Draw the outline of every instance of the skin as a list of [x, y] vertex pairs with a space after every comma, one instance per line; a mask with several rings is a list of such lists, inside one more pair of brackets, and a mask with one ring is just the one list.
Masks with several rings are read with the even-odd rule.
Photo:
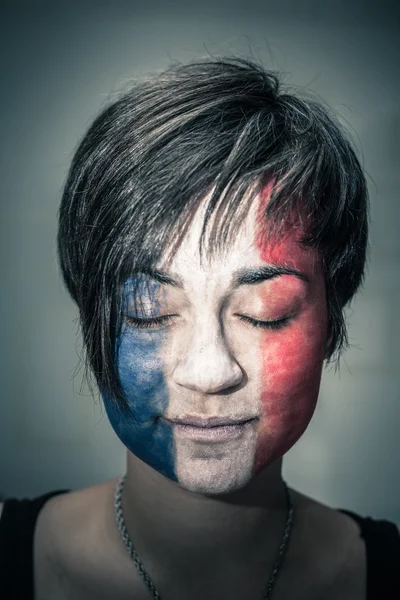
[[[133, 299], [133, 278], [127, 281], [124, 290], [124, 320], [119, 341], [118, 368], [126, 399], [137, 421], [117, 411], [108, 398], [104, 398], [108, 416], [115, 431], [128, 450], [142, 461], [186, 490], [203, 494], [223, 494], [239, 490], [266, 467], [284, 455], [302, 435], [311, 420], [317, 401], [323, 363], [326, 354], [327, 318], [324, 277], [321, 264], [315, 251], [299, 246], [302, 229], [291, 225], [277, 243], [264, 243], [260, 231], [261, 212], [269, 197], [266, 193], [256, 200], [233, 246], [225, 256], [218, 256], [200, 266], [198, 245], [205, 203], [198, 211], [188, 233], [167, 269], [162, 263], [158, 265], [181, 282], [182, 288], [162, 284], [138, 274], [143, 310], [135, 310]], [[245, 428], [241, 438], [219, 443], [200, 442], [185, 438], [165, 418], [182, 418], [186, 415], [255, 418]], [[234, 271], [262, 265], [296, 268], [303, 277], [285, 274], [254, 285], [231, 286]], [[172, 317], [162, 323], [150, 323], [151, 327], [139, 328], [135, 318], [167, 317]], [[273, 321], [289, 319], [278, 328], [253, 326], [252, 320]]]
[[[174, 315], [169, 321], [152, 329], [136, 329], [128, 318], [144, 316], [134, 312], [129, 292], [131, 281], [126, 284], [126, 318], [119, 342], [118, 367], [127, 400], [138, 421], [116, 412], [108, 398], [103, 398], [112, 427], [127, 449], [127, 477], [122, 496], [122, 508], [127, 529], [143, 564], [162, 593], [170, 593], [171, 597], [204, 597], [204, 590], [213, 590], [217, 597], [256, 597], [261, 595], [274, 564], [287, 517], [287, 501], [281, 475], [282, 456], [299, 438], [308, 426], [316, 405], [327, 342], [327, 312], [323, 270], [317, 253], [298, 244], [302, 229], [291, 225], [277, 243], [263, 243], [260, 233], [260, 214], [269, 198], [266, 193], [256, 199], [226, 255], [217, 255], [201, 264], [198, 248], [206, 201], [201, 205], [172, 261], [156, 265], [182, 281], [182, 289], [151, 282], [148, 297], [143, 297], [143, 309], [152, 312], [146, 316]], [[217, 443], [205, 443], [183, 438], [164, 418], [184, 417], [185, 415], [243, 417], [255, 416], [238, 439]], [[283, 275], [255, 285], [232, 286], [233, 273], [239, 269], [266, 265], [290, 267], [299, 271], [307, 281], [292, 275]], [[297, 517], [291, 543], [294, 565], [316, 560], [303, 551], [314, 552], [309, 531], [303, 536], [302, 529], [308, 530], [299, 495], [291, 490]], [[291, 317], [280, 329], [263, 329], [243, 320], [243, 316], [258, 320], [275, 320]], [[107, 514], [111, 513], [114, 482], [111, 490]], [[109, 523], [109, 531], [115, 530], [115, 523]], [[121, 558], [127, 552], [121, 547]]]
[[[169, 322], [150, 330], [134, 328], [131, 318], [138, 315], [132, 301], [132, 280], [124, 285], [124, 322], [119, 342], [118, 367], [126, 397], [138, 421], [116, 412], [110, 398], [103, 398], [110, 421], [127, 450], [127, 477], [121, 500], [125, 524], [145, 569], [163, 598], [217, 599], [261, 598], [274, 565], [287, 518], [287, 502], [281, 474], [282, 457], [306, 429], [315, 408], [327, 342], [327, 318], [324, 277], [317, 254], [298, 245], [301, 228], [289, 228], [276, 244], [264, 243], [259, 233], [260, 214], [269, 196], [258, 198], [228, 252], [200, 264], [198, 248], [204, 205], [200, 209], [171, 263], [158, 265], [181, 279], [182, 289], [153, 282], [142, 289], [143, 309], [159, 315], [175, 315]], [[54, 590], [62, 589], [58, 597], [144, 599], [150, 597], [124, 546], [115, 522], [113, 506], [116, 480], [72, 494], [58, 496], [47, 503], [37, 527], [35, 578], [39, 597], [55, 597]], [[277, 583], [277, 598], [361, 598], [365, 597], [365, 550], [355, 522], [345, 516], [290, 489], [295, 512], [294, 524], [284, 568]], [[256, 417], [238, 439], [216, 443], [206, 443], [184, 438], [163, 418], [189, 415], [205, 416]], [[286, 274], [254, 285], [231, 286], [233, 273], [238, 269], [268, 264], [298, 269], [307, 280]], [[265, 320], [289, 318], [280, 329], [256, 328], [242, 316]]]

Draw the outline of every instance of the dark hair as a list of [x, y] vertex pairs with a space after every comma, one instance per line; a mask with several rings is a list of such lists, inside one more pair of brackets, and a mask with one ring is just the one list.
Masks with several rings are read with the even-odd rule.
[[324, 263], [331, 341], [328, 358], [337, 357], [348, 342], [343, 310], [362, 282], [366, 258], [368, 226], [368, 195], [363, 171], [349, 140], [331, 111], [320, 102], [292, 91], [284, 93], [278, 74], [264, 69], [260, 64], [239, 58], [211, 58], [184, 65], [179, 64], [136, 83], [104, 109], [90, 127], [76, 151], [65, 186], [59, 214], [58, 251], [64, 281], [79, 310], [86, 355], [86, 369], [93, 372], [100, 390], [115, 398], [118, 406], [127, 408], [115, 364], [115, 348], [121, 311], [121, 287], [127, 275], [152, 268], [167, 252], [178, 244], [201, 199], [215, 187], [209, 202], [201, 238], [200, 253], [203, 257], [205, 234], [211, 215], [218, 215], [206, 247], [210, 254], [226, 247], [248, 211], [249, 203], [268, 181], [276, 181], [265, 214], [270, 230], [275, 232], [294, 208], [307, 217], [310, 226], [303, 243], [319, 250]]

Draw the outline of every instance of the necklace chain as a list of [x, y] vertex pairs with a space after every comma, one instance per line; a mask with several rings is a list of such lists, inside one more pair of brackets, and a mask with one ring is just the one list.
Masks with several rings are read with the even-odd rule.
[[[115, 516], [120, 533], [124, 544], [129, 554], [151, 594], [153, 599], [158, 600], [162, 600], [159, 594], [140, 560], [127, 531], [123, 517], [121, 501], [122, 492], [126, 478], [126, 474], [120, 478], [115, 490], [114, 501]], [[288, 546], [292, 529], [294, 510], [289, 490], [285, 481], [283, 481], [288, 505], [288, 513], [283, 536], [278, 552], [277, 558], [264, 594], [261, 600], [270, 600], [274, 589], [278, 573], [280, 572]]]

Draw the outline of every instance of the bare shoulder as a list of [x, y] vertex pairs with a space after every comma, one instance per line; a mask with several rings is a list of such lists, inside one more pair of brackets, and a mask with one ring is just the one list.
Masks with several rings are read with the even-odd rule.
[[360, 528], [356, 521], [344, 513], [295, 490], [291, 490], [296, 512], [301, 520], [302, 526], [309, 530], [312, 529], [317, 536], [321, 537], [329, 534], [329, 538], [349, 542], [357, 540], [360, 536]]
[[[353, 600], [365, 598], [366, 590], [366, 550], [359, 526], [352, 518], [345, 514], [292, 489], [292, 495], [296, 513], [296, 534], [292, 556], [294, 563], [300, 565], [309, 562], [315, 566], [315, 577], [319, 576], [326, 600], [339, 597], [344, 600], [348, 598]], [[305, 568], [303, 577], [307, 577], [306, 572]]]
[[104, 516], [108, 511], [106, 504], [110, 502], [110, 491], [114, 484], [113, 480], [104, 483], [53, 497], [45, 504], [39, 515], [35, 531], [34, 546], [34, 564], [35, 598], [39, 600], [56, 600], [68, 597], [80, 598], [79, 589], [84, 587], [84, 580], [88, 573], [91, 573], [99, 557], [98, 550], [105, 547], [110, 548], [112, 529], [108, 531]]
[[358, 523], [353, 519], [347, 515], [325, 504], [293, 490], [292, 492], [298, 519], [298, 537], [300, 545], [305, 545], [311, 537], [316, 548], [323, 547], [329, 540], [329, 550], [328, 559], [333, 561], [337, 555], [339, 561], [346, 556], [346, 553], [354, 553], [355, 551], [363, 553], [365, 546]]
[[114, 480], [52, 497], [45, 504], [39, 516], [37, 527], [37, 537], [48, 543], [58, 545], [62, 539], [62, 548], [67, 547], [68, 543], [75, 543], [75, 536], [80, 537], [84, 531], [86, 536], [91, 533], [92, 528], [96, 527], [104, 509], [104, 504], [108, 495], [107, 494]]

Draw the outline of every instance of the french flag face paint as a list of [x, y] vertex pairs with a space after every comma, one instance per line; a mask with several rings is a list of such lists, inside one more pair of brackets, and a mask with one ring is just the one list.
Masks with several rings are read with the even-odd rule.
[[[259, 232], [260, 215], [265, 201], [265, 195], [256, 199], [232, 246], [224, 255], [215, 256], [205, 265], [200, 264], [198, 244], [204, 217], [205, 204], [198, 210], [186, 236], [170, 264], [158, 266], [175, 281], [177, 285], [161, 284], [147, 276], [149, 286], [143, 286], [143, 311], [140, 315], [132, 309], [132, 279], [126, 282], [124, 290], [124, 320], [118, 342], [117, 364], [125, 397], [136, 419], [123, 416], [105, 396], [105, 405], [111, 424], [124, 445], [139, 458], [186, 489], [199, 493], [215, 494], [239, 490], [256, 474], [291, 448], [308, 426], [316, 406], [327, 339], [327, 316], [324, 277], [321, 264], [315, 252], [298, 244], [302, 231], [293, 227], [275, 244], [263, 242]], [[230, 419], [237, 424], [221, 428], [187, 428], [176, 423], [193, 417]], [[248, 274], [269, 267], [268, 276], [254, 278]]]
[[135, 280], [131, 278], [126, 281], [123, 291], [123, 307], [124, 318], [117, 346], [117, 357], [118, 371], [125, 399], [134, 418], [119, 411], [110, 401], [110, 399], [103, 395], [106, 411], [111, 424], [123, 444], [134, 454], [165, 476], [176, 480], [175, 468], [173, 434], [171, 426], [159, 419], [168, 410], [169, 394], [164, 375], [163, 347], [165, 343], [165, 330], [140, 328], [131, 324], [138, 318], [156, 317], [160, 312], [161, 298], [164, 294], [160, 284], [139, 279], [137, 289], [138, 299], [141, 304], [139, 311], [134, 301]]
[[[260, 286], [260, 296], [263, 313], [272, 318], [285, 314], [293, 315], [282, 330], [271, 333], [267, 331], [261, 332], [259, 343], [262, 383], [260, 393], [260, 424], [253, 472], [258, 473], [266, 465], [285, 454], [303, 434], [311, 419], [317, 403], [324, 360], [327, 352], [328, 324], [325, 281], [321, 260], [315, 250], [300, 245], [299, 241], [306, 231], [303, 226], [295, 225], [288, 228], [281, 239], [274, 244], [264, 244], [261, 235], [256, 236], [256, 244], [260, 258], [264, 263], [292, 266], [304, 275], [305, 279], [284, 275], [267, 283], [264, 287]], [[258, 206], [259, 215], [269, 197], [266, 193]]]

